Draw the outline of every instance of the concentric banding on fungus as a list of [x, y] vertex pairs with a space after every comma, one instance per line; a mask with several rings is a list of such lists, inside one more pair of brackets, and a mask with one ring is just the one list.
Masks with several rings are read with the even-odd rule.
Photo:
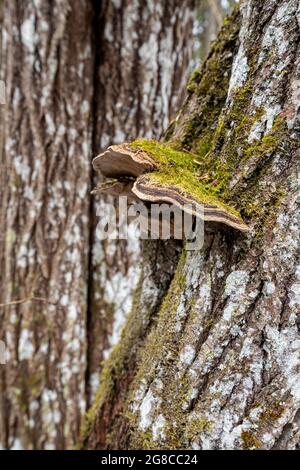
[[[133, 186], [132, 192], [143, 201], [156, 202], [165, 202], [170, 204], [174, 204], [181, 209], [185, 210], [193, 215], [203, 218], [204, 213], [204, 221], [218, 222], [234, 228], [243, 232], [248, 231], [248, 227], [238, 218], [220, 206], [215, 205], [204, 202], [198, 201], [192, 197], [184, 194], [177, 188], [173, 186], [162, 185], [158, 183], [151, 181], [145, 176], [137, 179]], [[199, 206], [203, 206], [203, 211]]]

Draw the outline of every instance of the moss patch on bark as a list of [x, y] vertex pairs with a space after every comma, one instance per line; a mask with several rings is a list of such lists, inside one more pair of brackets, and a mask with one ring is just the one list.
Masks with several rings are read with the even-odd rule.
[[164, 186], [168, 186], [176, 188], [185, 195], [190, 196], [201, 204], [208, 204], [215, 205], [224, 209], [225, 211], [234, 215], [242, 221], [241, 217], [236, 209], [223, 202], [221, 198], [217, 194], [217, 189], [213, 183], [202, 184], [199, 178], [199, 167], [198, 156], [192, 153], [177, 150], [168, 145], [156, 141], [138, 140], [131, 143], [130, 146], [135, 149], [140, 149], [145, 151], [150, 154], [159, 165], [158, 170], [148, 174], [149, 179]]

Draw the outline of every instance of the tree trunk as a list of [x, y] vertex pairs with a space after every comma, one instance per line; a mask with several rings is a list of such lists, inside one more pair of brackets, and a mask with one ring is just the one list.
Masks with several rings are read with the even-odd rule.
[[[136, 1], [124, 1], [121, 8], [117, 8], [118, 2], [104, 1], [97, 12], [96, 50], [95, 105], [95, 128], [93, 144], [94, 156], [104, 150], [109, 145], [133, 140], [138, 137], [158, 138], [167, 127], [183, 99], [193, 46], [192, 37], [192, 27], [195, 14], [194, 0], [175, 0], [168, 2], [140, 0]], [[108, 357], [112, 348], [118, 341], [127, 317], [131, 309], [133, 296], [140, 275], [140, 245], [138, 240], [106, 240], [102, 242], [97, 238], [96, 227], [99, 218], [97, 214], [101, 210], [107, 212], [109, 208], [105, 198], [96, 195], [91, 202], [90, 210], [94, 225], [91, 244], [93, 248], [90, 258], [89, 305], [88, 312], [88, 333], [89, 339], [87, 380], [88, 404], [90, 405], [99, 384], [100, 362]]]
[[68, 3], [57, 0], [53, 3], [46, 1], [36, 7], [36, 2], [6, 1], [3, 6], [3, 66], [8, 100], [4, 110], [4, 146], [1, 159], [3, 177], [1, 205], [1, 304], [24, 299], [23, 304], [1, 307], [1, 334], [7, 345], [9, 356], [7, 366], [1, 368], [1, 443], [4, 448], [63, 448], [76, 440], [80, 426], [80, 414], [85, 411], [86, 329], [87, 270], [89, 231], [89, 206], [93, 82], [93, 57], [91, 45], [91, 23], [92, 13], [90, 4], [79, 0], [72, 2], [72, 9]]
[[219, 226], [205, 223], [205, 244], [199, 252], [182, 249], [177, 266], [174, 253], [172, 268], [166, 263], [170, 258], [170, 250], [176, 253], [178, 249], [173, 242], [144, 242], [143, 267], [133, 308], [120, 341], [106, 364], [95, 404], [88, 415], [82, 439], [82, 448], [201, 449], [296, 449], [299, 445], [300, 374], [299, 334], [300, 288], [299, 247], [300, 220], [299, 203], [299, 106], [300, 96], [299, 73], [300, 60], [299, 47], [300, 0], [243, 0], [241, 6], [225, 24], [202, 69], [195, 73], [188, 87], [189, 95], [177, 118], [171, 125], [165, 138], [170, 144], [195, 153], [200, 163], [199, 177], [225, 201], [237, 209], [250, 227], [246, 235]]
[[[164, 128], [181, 92], [191, 51], [192, 0], [168, 2], [168, 6], [161, 10], [161, 2], [130, 1], [92, 2], [85, 0], [26, 1], [1, 1], [1, 79], [6, 82], [7, 105], [1, 106], [0, 159], [1, 163], [0, 208], [1, 233], [0, 238], [0, 339], [7, 343], [8, 363], [0, 368], [0, 446], [7, 448], [61, 449], [73, 446], [78, 440], [81, 419], [91, 395], [91, 376], [100, 369], [98, 363], [108, 342], [105, 331], [97, 338], [97, 326], [105, 309], [95, 309], [96, 290], [92, 286], [93, 276], [98, 280], [97, 291], [106, 309], [111, 300], [102, 296], [106, 281], [118, 270], [113, 264], [127, 247], [121, 244], [114, 256], [94, 241], [93, 203], [89, 195], [92, 184], [91, 158], [104, 145], [141, 134], [158, 135]], [[126, 267], [120, 277], [128, 284], [128, 271]], [[101, 260], [101, 283], [95, 272]], [[94, 349], [94, 337], [100, 341]], [[165, 53], [169, 62], [164, 63]], [[90, 333], [95, 325], [94, 336]]]
[[237, 2], [236, 0], [202, 0], [198, 5], [198, 21], [195, 26], [196, 34], [195, 39], [198, 43], [199, 50], [198, 50], [196, 55], [197, 65], [199, 60], [204, 61], [209, 53], [212, 41], [215, 41], [224, 21], [225, 16], [231, 13]]

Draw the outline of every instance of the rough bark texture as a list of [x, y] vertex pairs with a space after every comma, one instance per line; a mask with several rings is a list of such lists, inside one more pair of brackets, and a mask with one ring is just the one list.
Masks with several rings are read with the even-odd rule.
[[[103, 1], [97, 13], [96, 41], [95, 112], [94, 156], [106, 149], [108, 145], [131, 141], [138, 137], [151, 138], [158, 138], [166, 128], [182, 101], [189, 70], [189, 64], [193, 48], [192, 37], [192, 29], [195, 12], [195, 0], [174, 0], [169, 2], [138, 0], [121, 2], [117, 1]], [[89, 346], [88, 394], [90, 404], [99, 384], [99, 365], [102, 360], [107, 358], [113, 346], [118, 342], [121, 332], [132, 306], [133, 295], [137, 285], [140, 271], [140, 245], [138, 240], [108, 240], [101, 242], [95, 229], [93, 232], [90, 275], [88, 324]], [[109, 213], [110, 208], [105, 199], [95, 196], [91, 208], [91, 214]], [[94, 221], [95, 227], [100, 217], [96, 217]]]
[[[300, 374], [299, 333], [300, 290], [299, 242], [300, 224], [299, 199], [299, 144], [300, 60], [299, 47], [300, 7], [299, 0], [243, 0], [241, 4], [241, 11], [228, 20], [202, 69], [195, 74], [188, 87], [189, 96], [177, 118], [167, 132], [166, 139], [183, 149], [196, 152], [201, 163], [200, 178], [214, 184], [217, 193], [238, 209], [251, 228], [248, 236], [207, 225], [205, 243], [201, 251], [187, 252], [183, 249], [170, 286], [162, 270], [172, 244], [166, 246], [161, 261], [155, 266], [157, 282], [149, 284], [153, 256], [159, 246], [154, 243], [146, 257], [133, 309], [120, 341], [106, 365], [96, 401], [88, 416], [82, 442], [83, 448], [202, 449], [294, 449], [299, 445]], [[160, 300], [147, 306], [147, 298]]]
[[7, 90], [7, 103], [5, 110], [4, 150], [2, 156], [3, 195], [1, 201], [1, 303], [32, 296], [43, 297], [46, 301], [28, 301], [21, 305], [1, 308], [1, 335], [5, 340], [9, 353], [8, 365], [1, 368], [1, 442], [4, 448], [62, 448], [74, 442], [80, 428], [80, 415], [85, 409], [86, 334], [85, 327], [87, 284], [87, 263], [89, 232], [88, 220], [89, 208], [91, 137], [91, 108], [93, 88], [93, 61], [91, 47], [91, 9], [89, 4], [79, 0], [72, 3], [57, 1], [52, 5], [48, 2], [36, 6], [36, 2], [4, 2], [3, 49], [5, 56], [1, 65], [5, 70], [5, 79]]
[[[123, 1], [100, 2], [48, 0], [23, 2], [1, 1], [1, 79], [6, 80], [7, 104], [1, 107], [0, 158], [1, 163], [0, 252], [0, 339], [5, 341], [9, 352], [8, 364], [0, 368], [0, 446], [7, 448], [42, 448], [47, 449], [71, 447], [77, 442], [81, 419], [91, 395], [91, 377], [99, 371], [99, 360], [111, 342], [105, 330], [97, 337], [97, 325], [104, 323], [101, 315], [107, 315], [108, 307], [114, 312], [113, 300], [116, 287], [128, 286], [123, 302], [130, 305], [131, 284], [135, 282], [125, 263], [122, 273], [115, 275], [122, 252], [130, 259], [132, 250], [123, 244], [106, 248], [94, 242], [93, 203], [88, 195], [92, 185], [91, 158], [103, 145], [143, 134], [158, 135], [166, 124], [176, 101], [178, 86], [184, 82], [191, 49], [190, 41], [193, 1], [172, 1], [162, 10], [161, 2], [141, 0], [135, 2]], [[93, 274], [98, 282], [96, 290], [92, 284]], [[110, 279], [108, 286], [104, 297], [105, 282]], [[95, 304], [95, 299], [101, 303], [101, 309]], [[101, 276], [96, 271], [101, 264]], [[96, 349], [93, 338], [98, 340]]]

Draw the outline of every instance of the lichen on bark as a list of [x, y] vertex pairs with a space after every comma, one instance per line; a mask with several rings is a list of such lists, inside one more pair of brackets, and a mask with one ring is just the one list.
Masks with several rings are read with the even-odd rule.
[[[86, 447], [162, 449], [271, 449], [275, 448], [296, 449], [300, 439], [299, 418], [300, 395], [299, 388], [299, 331], [297, 318], [300, 312], [299, 217], [299, 81], [296, 74], [299, 69], [299, 0], [265, 1], [241, 1], [241, 8], [226, 23], [203, 68], [195, 74], [189, 85], [189, 95], [177, 118], [171, 125], [165, 138], [180, 150], [193, 151], [201, 160], [209, 182], [214, 177], [229, 201], [236, 201], [250, 225], [250, 234], [246, 238], [213, 226], [206, 226], [205, 246], [199, 251], [183, 253], [172, 282], [150, 328], [145, 331], [137, 353], [138, 360], [130, 365], [130, 381], [117, 414], [102, 414], [113, 403], [110, 397], [98, 408], [84, 441]], [[101, 441], [97, 440], [97, 433], [105, 423], [106, 432]], [[119, 378], [115, 375], [113, 401], [118, 391]], [[136, 306], [134, 314], [138, 318], [142, 305]], [[111, 432], [117, 423], [122, 433]], [[221, 182], [219, 172], [226, 175]]]
[[0, 107], [0, 223], [0, 339], [5, 341], [9, 358], [7, 366], [0, 368], [0, 449], [70, 449], [78, 440], [82, 418], [97, 389], [102, 359], [107, 357], [118, 338], [131, 304], [131, 296], [139, 275], [139, 243], [131, 240], [106, 240], [102, 243], [96, 231], [96, 209], [105, 205], [89, 195], [93, 178], [91, 162], [93, 155], [106, 145], [146, 134], [150, 138], [162, 132], [180, 99], [188, 72], [187, 66], [192, 49], [193, 0], [177, 0], [162, 3], [143, 0], [125, 1], [39, 0], [23, 1], [5, 0], [0, 2], [0, 79], [6, 83], [6, 104]]

